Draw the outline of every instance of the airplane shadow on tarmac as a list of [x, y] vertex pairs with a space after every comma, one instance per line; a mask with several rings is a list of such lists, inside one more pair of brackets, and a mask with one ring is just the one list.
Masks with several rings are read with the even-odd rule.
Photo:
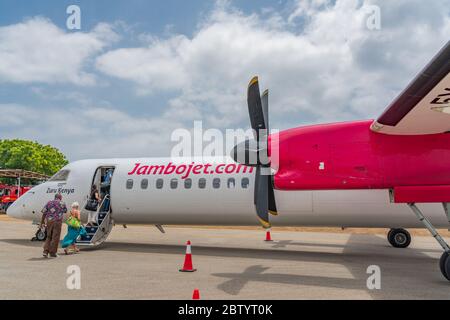
[[303, 246], [320, 247], [341, 248], [345, 247], [345, 245], [335, 244], [312, 243], [299, 242], [290, 240], [289, 240], [281, 240], [277, 241], [274, 241], [272, 246], [270, 247], [275, 248], [286, 248], [289, 246]]
[[231, 295], [238, 295], [245, 285], [250, 282], [261, 282], [291, 285], [316, 286], [320, 283], [325, 287], [352, 289], [363, 289], [365, 285], [365, 281], [358, 279], [337, 278], [322, 276], [311, 276], [295, 275], [276, 273], [264, 272], [270, 269], [270, 267], [264, 267], [261, 265], [255, 265], [248, 267], [241, 273], [212, 273], [213, 276], [229, 279], [218, 286], [219, 289]]
[[[289, 240], [274, 241], [271, 248], [263, 249], [208, 246], [197, 245], [193, 249], [194, 255], [215, 257], [257, 259], [267, 260], [267, 265], [257, 264], [246, 267], [242, 272], [228, 273], [211, 273], [212, 276], [226, 279], [216, 287], [229, 295], [238, 296], [241, 290], [250, 282], [258, 282], [321, 287], [364, 290], [374, 299], [450, 299], [448, 291], [449, 284], [440, 274], [436, 258], [430, 257], [421, 250], [412, 248], [398, 249], [390, 247], [385, 240], [374, 235], [366, 236], [356, 235], [351, 235], [345, 245], [323, 244], [300, 242], [296, 242]], [[319, 275], [312, 275], [286, 274], [270, 272], [271, 264], [270, 260], [279, 261], [313, 262], [335, 264], [345, 267], [351, 274], [352, 278], [333, 277], [327, 274]], [[82, 249], [86, 254], [100, 250], [122, 252], [172, 254], [183, 255], [185, 251], [185, 245], [161, 244], [150, 244], [108, 241], [98, 247]], [[382, 288], [378, 290], [367, 290], [366, 282], [369, 275], [366, 268], [370, 265], [376, 265], [380, 267], [382, 275]], [[302, 251], [300, 246], [319, 247], [343, 247], [343, 252], [326, 252]], [[43, 244], [17, 239], [0, 239], [3, 242], [19, 245], [31, 246], [39, 248]], [[41, 258], [32, 258], [28, 261], [39, 261], [46, 260]], [[282, 249], [289, 246], [296, 246], [296, 250]], [[428, 253], [440, 252], [439, 250], [427, 249]]]
[[[270, 266], [257, 265], [249, 266], [241, 273], [213, 273], [211, 275], [227, 279], [226, 281], [218, 285], [219, 289], [231, 295], [238, 295], [248, 282], [256, 282], [272, 283], [290, 285], [313, 286], [332, 288], [341, 288], [347, 290], [364, 290], [372, 299], [415, 299], [419, 298], [428, 299], [450, 299], [450, 294], [447, 293], [449, 283], [441, 277], [437, 267], [436, 260], [424, 254], [420, 250], [414, 249], [401, 250], [388, 247], [389, 254], [372, 254], [369, 245], [366, 251], [362, 251], [358, 235], [351, 235], [342, 253], [322, 253], [300, 252], [299, 259], [303, 261], [335, 263], [343, 265], [351, 274], [353, 278], [339, 278], [331, 277], [325, 274], [320, 276], [273, 273], [269, 272]], [[382, 272], [382, 288], [378, 290], [368, 290], [366, 283], [369, 275], [366, 268], [370, 265], [379, 265]], [[281, 240], [282, 247], [290, 245], [311, 245], [304, 243], [300, 244], [289, 240]], [[431, 287], [437, 285], [441, 292], [434, 291]], [[380, 238], [373, 236], [373, 243], [379, 242]], [[427, 252], [441, 252], [438, 250], [427, 250]], [[272, 248], [278, 248], [275, 244]]]

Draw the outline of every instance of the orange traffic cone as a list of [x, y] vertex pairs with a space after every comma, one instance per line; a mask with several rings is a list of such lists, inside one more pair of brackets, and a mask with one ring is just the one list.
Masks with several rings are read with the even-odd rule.
[[194, 289], [192, 299], [195, 300], [200, 300], [200, 296], [199, 289]]
[[266, 234], [266, 239], [264, 241], [270, 242], [274, 240], [271, 239], [271, 233], [270, 229], [267, 229]]
[[186, 246], [186, 252], [185, 257], [184, 264], [183, 268], [178, 271], [183, 272], [193, 272], [197, 270], [193, 268], [192, 258], [191, 249], [191, 242], [189, 241], [187, 241]]

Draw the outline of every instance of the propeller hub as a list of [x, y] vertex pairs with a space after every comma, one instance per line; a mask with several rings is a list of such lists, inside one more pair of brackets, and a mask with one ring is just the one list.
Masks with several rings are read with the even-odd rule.
[[235, 162], [248, 166], [254, 167], [259, 166], [270, 166], [269, 160], [267, 156], [267, 149], [264, 142], [264, 144], [258, 144], [254, 139], [249, 139], [236, 145], [231, 152], [231, 156]]

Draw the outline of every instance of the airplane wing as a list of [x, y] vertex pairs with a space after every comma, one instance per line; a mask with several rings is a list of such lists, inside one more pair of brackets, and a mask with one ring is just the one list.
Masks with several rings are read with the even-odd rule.
[[395, 135], [417, 135], [442, 133], [450, 131], [450, 40], [445, 46], [432, 60], [416, 77], [400, 95], [393, 101], [379, 118], [373, 122], [371, 129], [376, 132]]

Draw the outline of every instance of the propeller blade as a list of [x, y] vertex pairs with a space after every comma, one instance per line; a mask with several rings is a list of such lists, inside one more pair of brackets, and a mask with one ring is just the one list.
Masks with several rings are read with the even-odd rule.
[[265, 119], [262, 107], [262, 103], [260, 94], [258, 78], [256, 75], [250, 82], [248, 87], [247, 100], [248, 107], [250, 120], [252, 128], [256, 133], [255, 141], [261, 141], [260, 136], [259, 136], [262, 129], [266, 129]]
[[[261, 151], [258, 154], [258, 159], [260, 163], [266, 166], [270, 166], [270, 160], [268, 157], [268, 144], [269, 124], [268, 101], [268, 90], [265, 90], [261, 96], [261, 107], [264, 119], [266, 129], [260, 131], [260, 135], [258, 143], [258, 146]], [[266, 174], [270, 174], [270, 172], [265, 172]]]
[[256, 168], [255, 187], [255, 191], [254, 198], [256, 209], [257, 215], [260, 221], [264, 228], [270, 228], [271, 226], [269, 219], [269, 215], [268, 206], [269, 202], [268, 197], [269, 192], [268, 188], [269, 184], [268, 183], [270, 176], [265, 175], [261, 175], [261, 169], [259, 166]]
[[[272, 181], [271, 176], [268, 176], [268, 210], [270, 214], [274, 215], [278, 215], [275, 199], [273, 185]], [[263, 114], [266, 126], [267, 134], [269, 134], [270, 127], [269, 126], [269, 122], [268, 97], [269, 91], [267, 88], [263, 93], [261, 97]]]
[[270, 175], [268, 178], [268, 210], [270, 214], [274, 215], [278, 215], [275, 198], [274, 194], [274, 190], [272, 180]]
[[267, 88], [263, 93], [261, 97], [262, 110], [263, 112], [265, 127], [266, 125], [267, 134], [269, 134], [269, 123], [268, 104], [268, 97], [269, 91]]

